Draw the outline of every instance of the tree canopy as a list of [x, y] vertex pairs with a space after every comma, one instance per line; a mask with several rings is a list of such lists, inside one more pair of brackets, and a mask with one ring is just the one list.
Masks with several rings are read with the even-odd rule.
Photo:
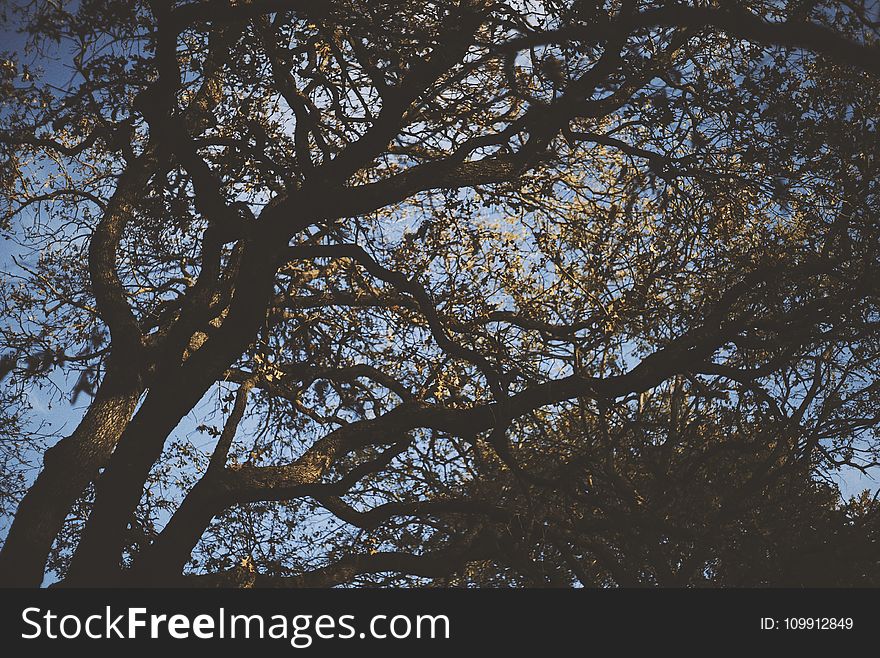
[[[870, 472], [880, 458], [880, 258], [880, 5], [872, 0], [149, 0], [22, 1], [5, 3], [1, 18], [11, 46], [0, 60], [0, 226], [12, 254], [1, 281], [0, 501], [10, 520], [0, 558], [0, 584], [37, 586], [47, 578], [65, 585], [382, 586], [877, 585], [880, 581], [878, 501], [868, 493], [843, 501], [833, 476], [843, 468]], [[37, 432], [30, 405], [49, 388], [84, 411], [68, 437]], [[39, 476], [29, 478], [22, 464], [41, 456]]]

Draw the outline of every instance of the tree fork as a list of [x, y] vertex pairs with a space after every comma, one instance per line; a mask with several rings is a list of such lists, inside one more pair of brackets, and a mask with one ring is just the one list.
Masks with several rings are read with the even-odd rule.
[[119, 563], [126, 526], [140, 500], [149, 471], [161, 454], [167, 437], [210, 387], [252, 341], [264, 319], [274, 279], [277, 259], [271, 257], [272, 250], [268, 241], [261, 240], [250, 244], [243, 259], [240, 275], [241, 285], [237, 290], [227, 318], [216, 334], [177, 369], [164, 372], [151, 386], [147, 398], [123, 434], [106, 470], [97, 485], [95, 504], [71, 564], [66, 584], [88, 586], [115, 584], [119, 574]]

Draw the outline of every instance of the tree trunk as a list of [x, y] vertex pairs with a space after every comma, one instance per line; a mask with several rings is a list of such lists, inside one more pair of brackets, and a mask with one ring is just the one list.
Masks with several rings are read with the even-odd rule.
[[21, 502], [0, 555], [0, 586], [39, 587], [43, 580], [45, 566], [50, 549], [72, 505], [101, 467], [105, 465], [133, 414], [143, 389], [138, 377], [128, 373], [108, 370], [108, 374], [88, 410], [73, 433], [46, 452], [42, 471]]

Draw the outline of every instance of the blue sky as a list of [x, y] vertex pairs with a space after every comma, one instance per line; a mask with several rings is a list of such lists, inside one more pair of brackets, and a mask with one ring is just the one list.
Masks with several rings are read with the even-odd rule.
[[[69, 392], [74, 384], [57, 368], [50, 378], [57, 388], [48, 388], [33, 391], [30, 400], [32, 409], [27, 426], [35, 431], [39, 428], [48, 430], [53, 440], [58, 440], [72, 431], [87, 407], [88, 398], [81, 397], [74, 406], [69, 400]], [[188, 442], [202, 451], [209, 452], [215, 440], [208, 435], [198, 431], [196, 427], [209, 415], [216, 412], [217, 389], [212, 389], [199, 404], [177, 427], [171, 438]], [[844, 497], [854, 495], [865, 489], [876, 491], [880, 486], [880, 469], [874, 469], [874, 476], [866, 475], [852, 468], [846, 468], [833, 475], [839, 486]], [[0, 271], [14, 272], [18, 269], [12, 257], [21, 257], [25, 252], [14, 240], [0, 239]], [[20, 51], [22, 42], [18, 36], [5, 33], [0, 35], [5, 50]], [[59, 67], [54, 73], [59, 82], [70, 76], [69, 72]], [[9, 519], [1, 519], [0, 524], [0, 538], [5, 536]], [[0, 344], [0, 354], [5, 352], [4, 346]], [[29, 474], [32, 479], [37, 474], [35, 470]], [[223, 422], [218, 417], [212, 424]], [[246, 423], [241, 429], [246, 432], [248, 428]], [[0, 322], [5, 322], [6, 318], [0, 318]]]

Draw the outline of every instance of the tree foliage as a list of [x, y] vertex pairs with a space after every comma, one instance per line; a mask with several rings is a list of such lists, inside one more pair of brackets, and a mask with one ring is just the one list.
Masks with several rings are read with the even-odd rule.
[[[15, 247], [2, 286], [3, 387], [15, 412], [47, 386], [86, 406], [77, 427], [44, 453], [41, 471], [18, 503], [0, 558], [3, 584], [39, 585], [48, 572], [65, 584], [594, 586], [878, 584], [878, 503], [867, 494], [843, 503], [832, 478], [838, 470], [874, 468], [878, 457], [880, 114], [880, 8], [869, 0], [820, 1], [514, 0], [250, 0], [10, 2], [1, 18], [18, 45], [2, 57], [0, 228]], [[0, 424], [8, 464], [1, 483], [22, 481], [20, 462], [37, 451], [30, 425], [11, 416]]]

